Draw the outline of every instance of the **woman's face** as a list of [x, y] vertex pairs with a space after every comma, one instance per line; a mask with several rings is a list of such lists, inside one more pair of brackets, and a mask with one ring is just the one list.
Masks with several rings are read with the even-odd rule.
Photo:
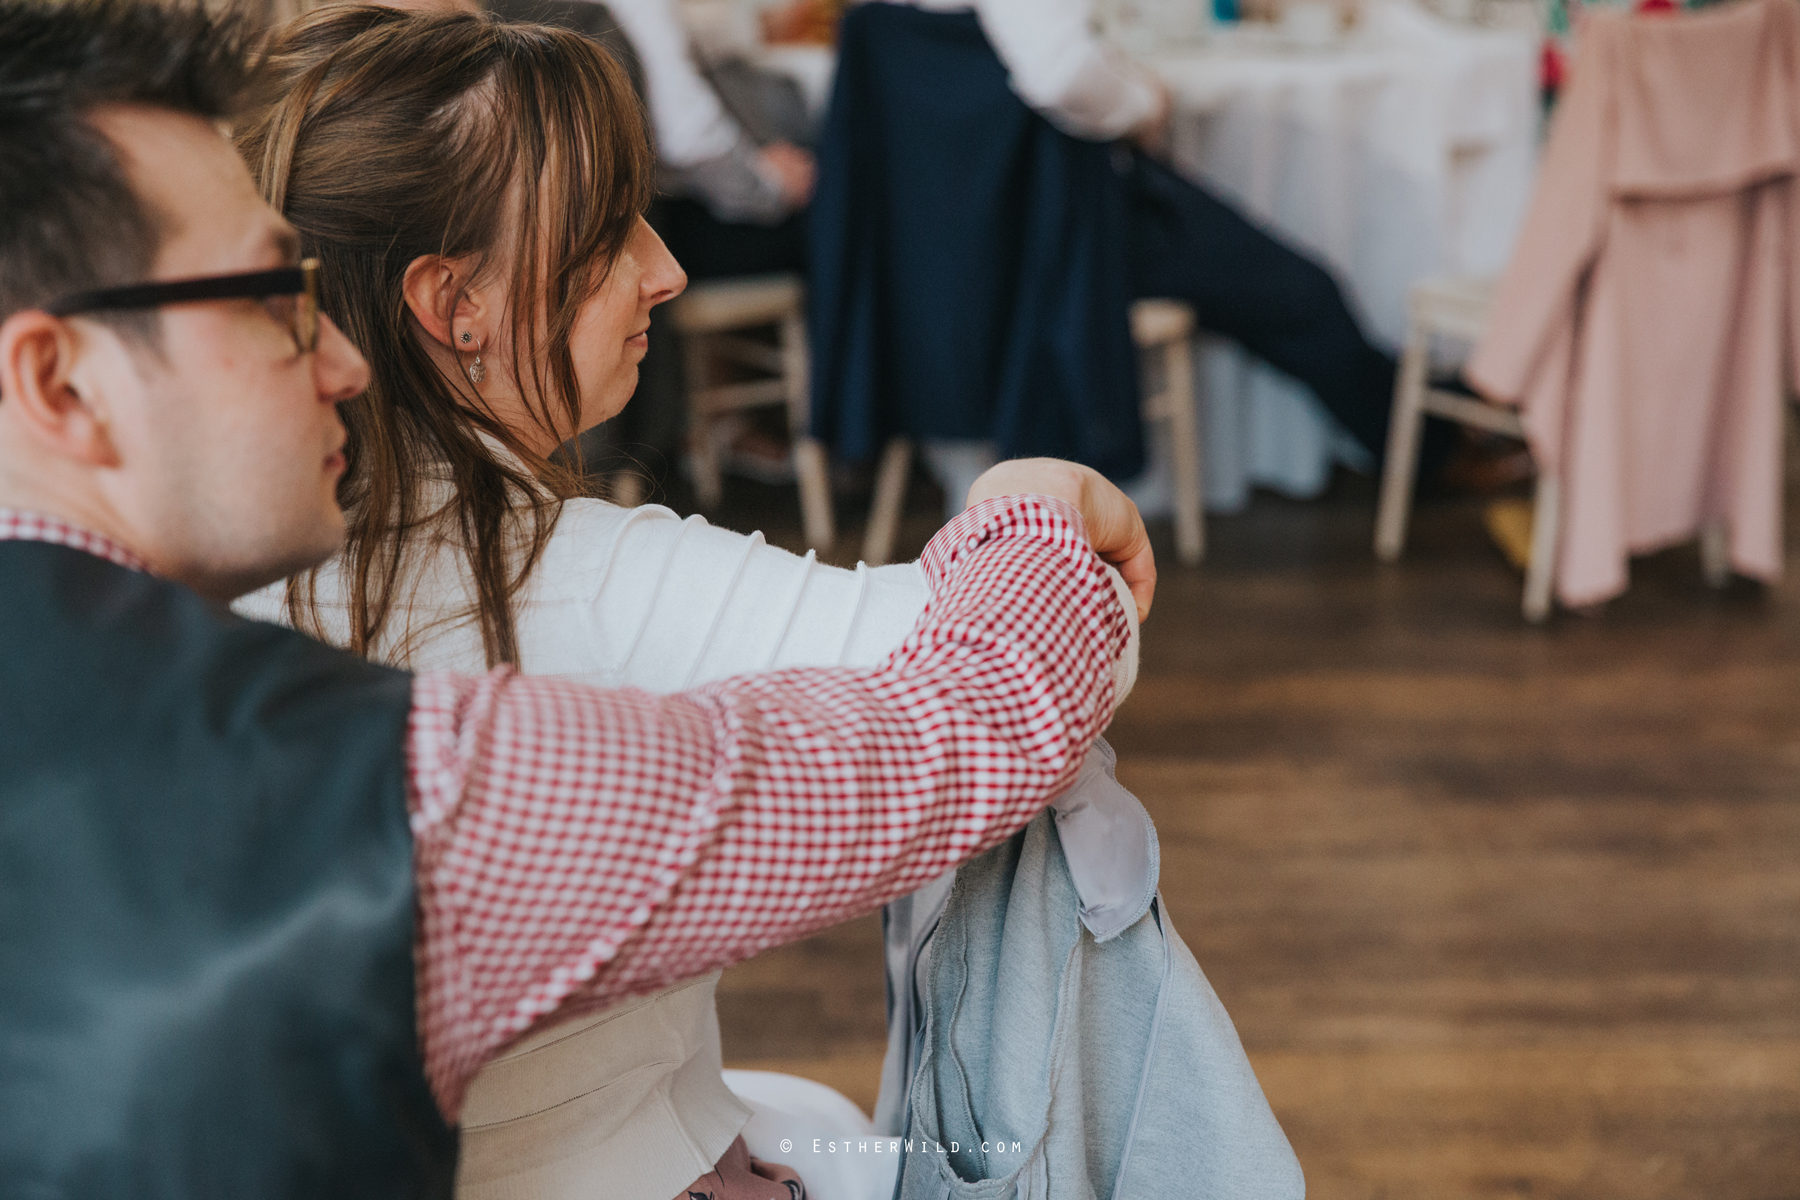
[[617, 414], [632, 397], [638, 381], [638, 365], [647, 350], [647, 332], [651, 308], [678, 295], [686, 285], [686, 275], [648, 223], [641, 218], [601, 287], [581, 306], [569, 342], [581, 399], [581, 429], [590, 428]]
[[[640, 217], [604, 281], [579, 307], [568, 343], [580, 399], [577, 429], [564, 429], [566, 408], [554, 402], [548, 406], [555, 430], [544, 427], [544, 405], [524, 400], [519, 380], [512, 376], [513, 353], [506, 290], [512, 273], [496, 269], [473, 281], [465, 273], [472, 261], [422, 255], [409, 266], [404, 286], [408, 305], [420, 326], [424, 346], [447, 378], [461, 377], [459, 387], [475, 389], [479, 398], [471, 404], [504, 424], [529, 447], [546, 457], [568, 438], [619, 413], [636, 389], [639, 363], [646, 352], [650, 309], [682, 292], [687, 277], [650, 226]], [[468, 374], [479, 356], [485, 373], [479, 382]], [[546, 320], [544, 297], [538, 297], [539, 327]]]

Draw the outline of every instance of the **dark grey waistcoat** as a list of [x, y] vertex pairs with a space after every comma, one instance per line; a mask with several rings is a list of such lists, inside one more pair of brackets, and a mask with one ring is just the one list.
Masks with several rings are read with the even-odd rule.
[[415, 1025], [413, 848], [405, 810], [404, 746], [411, 680], [284, 630], [235, 618], [184, 589], [63, 546], [0, 541], [0, 1198], [204, 1200], [448, 1196], [454, 1171], [454, 1139], [429, 1096]]

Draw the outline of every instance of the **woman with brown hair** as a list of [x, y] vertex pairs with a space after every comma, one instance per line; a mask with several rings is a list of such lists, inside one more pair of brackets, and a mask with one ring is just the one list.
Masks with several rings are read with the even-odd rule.
[[[640, 216], [650, 197], [651, 159], [628, 80], [612, 61], [575, 35], [464, 18], [417, 20], [386, 8], [330, 8], [300, 19], [270, 47], [268, 80], [281, 94], [240, 130], [239, 145], [270, 202], [297, 223], [330, 277], [324, 300], [371, 362], [372, 384], [363, 402], [345, 407], [352, 460], [343, 485], [347, 511], [357, 513], [346, 548], [347, 646], [361, 653], [406, 660], [415, 634], [398, 599], [413, 533], [444, 524], [423, 504], [430, 480], [449, 482], [456, 498], [453, 531], [466, 555], [485, 666], [520, 660], [511, 602], [544, 552], [562, 501], [580, 493], [580, 480], [552, 454], [572, 434], [607, 418], [628, 398], [643, 345], [640, 330], [615, 343], [590, 332], [678, 294], [686, 279]], [[316, 572], [290, 589], [290, 614], [303, 626], [316, 626]]]
[[[556, 448], [619, 409], [631, 396], [651, 307], [679, 293], [685, 278], [642, 218], [652, 171], [639, 105], [622, 70], [591, 42], [566, 31], [459, 16], [414, 17], [384, 8], [321, 9], [276, 34], [268, 50], [270, 95], [239, 129], [239, 145], [262, 189], [322, 261], [323, 305], [368, 356], [373, 377], [366, 396], [342, 409], [350, 434], [342, 493], [351, 528], [341, 557], [246, 604], [373, 657], [419, 669], [513, 665], [523, 671], [669, 691], [749, 670], [803, 664], [871, 665], [902, 641], [929, 597], [916, 565], [839, 571], [657, 508], [625, 509], [587, 498]], [[752, 1113], [723, 1080], [712, 975], [598, 1013], [567, 1005], [485, 1067], [463, 1105], [459, 1196], [658, 1200], [691, 1195], [786, 1200], [800, 1192], [791, 1172], [752, 1160], [740, 1135]], [[871, 1195], [887, 1159], [806, 1159], [807, 1185], [826, 1200]], [[999, 467], [987, 493], [1111, 488], [1090, 471], [1051, 463]], [[1154, 570], [1133, 509], [1119, 531], [1089, 530], [1119, 560], [1147, 608]]]

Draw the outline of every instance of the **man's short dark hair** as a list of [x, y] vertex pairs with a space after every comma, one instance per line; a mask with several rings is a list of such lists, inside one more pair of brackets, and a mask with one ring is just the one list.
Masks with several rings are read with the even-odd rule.
[[[142, 104], [215, 121], [231, 116], [247, 82], [249, 39], [241, 22], [211, 15], [196, 4], [162, 4], [139, 0], [0, 0], [0, 320], [76, 292], [146, 279], [160, 248], [160, 218], [133, 191], [112, 145], [87, 119], [97, 105]], [[153, 332], [154, 317], [127, 313], [126, 328]]]

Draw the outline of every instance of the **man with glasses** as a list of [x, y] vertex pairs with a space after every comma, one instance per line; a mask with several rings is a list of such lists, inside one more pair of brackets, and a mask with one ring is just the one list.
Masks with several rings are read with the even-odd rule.
[[364, 389], [366, 364], [317, 306], [315, 270], [217, 130], [244, 84], [244, 42], [197, 7], [157, 8], [121, 0], [0, 0], [0, 1197], [268, 1197], [447, 1195], [462, 1088], [483, 1059], [554, 1011], [605, 1007], [881, 905], [1019, 828], [1071, 778], [1112, 706], [1111, 670], [1130, 622], [1094, 551], [1119, 562], [1146, 608], [1155, 573], [1134, 508], [1091, 472], [1042, 461], [999, 467], [984, 499], [927, 548], [934, 597], [909, 643], [875, 671], [785, 671], [661, 699], [512, 674], [406, 676], [227, 612], [231, 598], [327, 558], [340, 542], [344, 429], [335, 410]]

